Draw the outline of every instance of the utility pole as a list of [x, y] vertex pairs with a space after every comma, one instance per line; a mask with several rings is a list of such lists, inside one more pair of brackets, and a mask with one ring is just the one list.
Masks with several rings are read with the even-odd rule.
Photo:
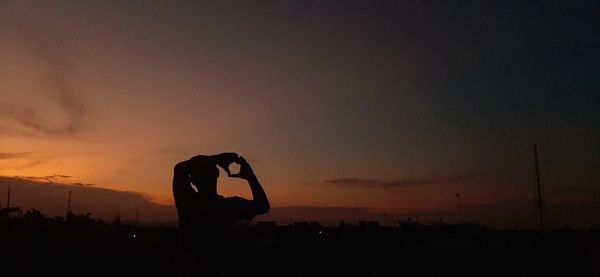
[[71, 207], [72, 199], [72, 192], [73, 191], [69, 190], [68, 197], [67, 211], [67, 215], [72, 214], [72, 205]]
[[462, 210], [461, 199], [461, 195], [458, 193], [456, 193], [457, 200], [458, 204], [459, 217], [459, 221], [463, 222], [462, 221]]
[[7, 202], [7, 208], [10, 208], [11, 192], [11, 186], [9, 183], [8, 187]]
[[537, 144], [533, 144], [534, 156], [535, 175], [536, 179], [536, 198], [539, 221], [539, 228], [540, 232], [544, 232], [544, 206], [542, 190], [542, 186], [540, 177], [539, 166], [538, 155]]

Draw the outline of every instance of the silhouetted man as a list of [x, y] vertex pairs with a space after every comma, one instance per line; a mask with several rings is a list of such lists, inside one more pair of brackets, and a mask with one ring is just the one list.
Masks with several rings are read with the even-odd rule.
[[[251, 220], [256, 215], [268, 212], [270, 207], [267, 197], [261, 185], [247, 162], [235, 153], [223, 153], [217, 155], [207, 156], [200, 155], [179, 163], [174, 167], [173, 190], [174, 198], [178, 213], [180, 233], [181, 237], [177, 269], [179, 276], [197, 276], [201, 274], [205, 276], [219, 276], [223, 271], [223, 248], [224, 238], [233, 224], [237, 221], [243, 219]], [[217, 165], [224, 169], [230, 177], [235, 177], [247, 180], [252, 192], [253, 200], [249, 200], [239, 197], [224, 197], [217, 194], [217, 180], [219, 173]], [[231, 174], [229, 167], [232, 163], [240, 163], [240, 171], [236, 174]]]

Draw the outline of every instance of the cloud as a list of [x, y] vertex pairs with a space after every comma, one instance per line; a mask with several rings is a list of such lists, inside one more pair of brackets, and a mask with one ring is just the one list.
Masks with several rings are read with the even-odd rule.
[[3, 115], [11, 116], [14, 121], [27, 129], [32, 130], [40, 134], [59, 136], [78, 133], [83, 128], [83, 119], [85, 111], [81, 102], [75, 95], [70, 83], [65, 75], [61, 73], [54, 73], [57, 75], [50, 78], [54, 86], [49, 89], [49, 92], [54, 94], [57, 103], [66, 119], [59, 125], [50, 124], [45, 118], [44, 114], [33, 108], [23, 107], [8, 112], [4, 111]]
[[29, 168], [34, 167], [40, 164], [46, 163], [51, 157], [40, 155], [34, 152], [0, 152], [0, 169], [18, 169]]
[[19, 165], [12, 166], [11, 168], [15, 169], [19, 169], [35, 167], [35, 166], [46, 163], [48, 161], [37, 160], [35, 161], [27, 162], [27, 163]]
[[[3, 121], [9, 121], [19, 129], [31, 132], [38, 135], [57, 136], [65, 136], [79, 133], [83, 128], [86, 115], [86, 111], [85, 106], [75, 91], [68, 76], [68, 72], [63, 69], [55, 69], [47, 76], [45, 82], [49, 84], [47, 90], [42, 94], [50, 97], [49, 102], [29, 106], [24, 104], [0, 104], [0, 115], [4, 117]], [[53, 122], [49, 119], [49, 105], [57, 108], [57, 113], [62, 119], [59, 123]], [[3, 132], [10, 131], [4, 125]]]
[[45, 155], [35, 152], [0, 152], [0, 169], [18, 169], [29, 168], [34, 167], [47, 162], [53, 158], [53, 157]]
[[473, 175], [458, 175], [438, 178], [420, 179], [407, 179], [387, 181], [376, 179], [366, 179], [350, 177], [344, 177], [324, 180], [326, 184], [349, 188], [372, 188], [395, 189], [400, 189], [424, 185], [435, 185], [459, 182], [474, 179], [480, 175], [471, 174]]
[[[16, 80], [7, 80], [4, 86], [0, 84], [0, 90], [2, 94], [0, 105], [0, 133], [16, 133], [34, 136], [69, 136], [79, 133], [84, 128], [87, 111], [86, 105], [80, 96], [81, 92], [74, 87], [75, 69], [73, 63], [73, 50], [69, 42], [70, 34], [70, 28], [57, 28], [52, 24], [57, 24], [54, 19], [46, 15], [42, 9], [37, 8], [32, 10], [31, 17], [22, 18], [7, 12], [1, 38], [11, 43], [0, 45], [0, 58], [8, 61], [3, 69], [7, 72], [15, 73]], [[28, 9], [27, 4], [12, 7], [17, 15], [17, 9]], [[25, 93], [28, 99], [26, 103], [22, 100]], [[21, 83], [26, 82], [27, 86]]]
[[86, 183], [81, 183], [77, 182], [79, 183], [72, 183], [72, 185], [78, 186], [89, 187], [93, 186], [96, 184]]
[[56, 174], [52, 175], [44, 176], [12, 176], [15, 178], [30, 180], [35, 181], [54, 182], [58, 182], [72, 177], [72, 176]]
[[175, 206], [169, 205], [163, 205], [152, 202], [146, 194], [135, 192], [115, 190], [97, 187], [92, 187], [88, 184], [70, 184], [59, 181], [70, 178], [70, 176], [56, 174], [56, 175], [38, 177], [0, 176], [0, 195], [5, 195], [9, 184], [11, 187], [11, 206], [20, 207], [24, 210], [34, 208], [49, 216], [64, 216], [66, 212], [69, 191], [72, 191], [72, 208], [74, 213], [91, 213], [93, 217], [112, 221], [117, 211], [123, 220], [134, 220], [136, 211], [139, 213], [139, 220], [143, 222], [177, 222]]
[[21, 152], [17, 153], [5, 152], [0, 152], [0, 160], [18, 159], [23, 158], [27, 158], [31, 156], [31, 152]]

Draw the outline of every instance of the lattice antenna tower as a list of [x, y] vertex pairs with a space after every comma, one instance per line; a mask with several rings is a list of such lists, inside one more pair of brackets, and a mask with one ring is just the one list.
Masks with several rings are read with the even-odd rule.
[[542, 233], [544, 230], [544, 226], [545, 222], [544, 217], [545, 213], [544, 204], [544, 200], [542, 188], [542, 184], [540, 176], [539, 163], [537, 144], [533, 144], [534, 156], [534, 165], [535, 169], [536, 187], [535, 204], [537, 204], [537, 209], [539, 229]]

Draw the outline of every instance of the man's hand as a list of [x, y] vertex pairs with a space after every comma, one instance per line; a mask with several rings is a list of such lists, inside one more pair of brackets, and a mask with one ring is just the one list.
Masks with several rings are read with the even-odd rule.
[[213, 155], [212, 157], [215, 163], [225, 170], [227, 174], [231, 177], [231, 173], [229, 169], [230, 164], [234, 162], [237, 162], [240, 157], [239, 157], [237, 153], [230, 152], [227, 152], [216, 155]]
[[230, 174], [229, 177], [233, 177], [240, 178], [248, 180], [255, 177], [253, 170], [244, 158], [240, 156], [235, 162], [239, 164], [240, 164], [240, 172], [236, 174]]

